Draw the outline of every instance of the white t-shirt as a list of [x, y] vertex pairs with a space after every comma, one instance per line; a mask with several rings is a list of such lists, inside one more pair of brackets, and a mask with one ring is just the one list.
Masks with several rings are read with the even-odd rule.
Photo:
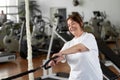
[[101, 69], [98, 56], [98, 49], [96, 41], [94, 36], [90, 33], [85, 32], [78, 38], [74, 38], [70, 41], [69, 41], [66, 43], [64, 45], [62, 49], [63, 50], [68, 48], [76, 44], [80, 43], [87, 47], [89, 50], [90, 51], [80, 52], [76, 53], [67, 55], [65, 57], [71, 69], [70, 74], [69, 80], [103, 80], [102, 70]]

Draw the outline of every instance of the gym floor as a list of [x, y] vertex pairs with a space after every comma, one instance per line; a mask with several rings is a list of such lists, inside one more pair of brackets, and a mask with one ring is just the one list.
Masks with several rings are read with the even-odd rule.
[[[20, 57], [19, 53], [16, 53], [17, 57], [15, 61], [8, 62], [4, 63], [0, 63], [0, 79], [5, 78], [10, 76], [15, 75], [22, 72], [27, 71], [28, 67], [28, 65], [26, 64], [28, 64], [27, 60]], [[69, 67], [66, 63], [62, 64], [64, 63], [60, 63], [54, 67], [52, 67], [53, 71], [53, 73], [60, 72], [65, 72], [69, 73]], [[46, 54], [41, 53], [38, 57], [34, 58], [33, 59], [33, 64], [34, 68], [36, 68], [43, 64], [43, 60], [45, 60], [47, 56]], [[35, 72], [34, 71], [34, 76], [35, 78], [40, 77], [43, 75], [43, 70], [41, 69], [39, 70]], [[16, 80], [28, 80], [28, 75], [25, 75], [25, 76], [14, 79]], [[115, 70], [115, 67], [114, 69], [111, 65], [109, 68], [117, 74], [119, 73]]]
[[[17, 56], [17, 57], [15, 61], [8, 62], [4, 63], [0, 63], [0, 79], [7, 78], [7, 77], [15, 75], [22, 72], [27, 71], [28, 67], [27, 63], [28, 65], [28, 63], [26, 59], [21, 58], [19, 54], [17, 53], [16, 52]], [[66, 63], [62, 64], [64, 63], [60, 63], [54, 67], [52, 67], [53, 71], [53, 73], [60, 72], [69, 72], [69, 68], [67, 64]], [[37, 56], [39, 57], [33, 58], [33, 64], [34, 68], [36, 68], [40, 66], [41, 64], [42, 66], [43, 60], [45, 60], [47, 56], [46, 54], [40, 54], [42, 55]], [[34, 71], [34, 76], [35, 78], [40, 77], [43, 75], [43, 70], [41, 69], [39, 70], [35, 72]], [[28, 75], [25, 75], [25, 76], [14, 79], [16, 80], [29, 80], [28, 77]]]

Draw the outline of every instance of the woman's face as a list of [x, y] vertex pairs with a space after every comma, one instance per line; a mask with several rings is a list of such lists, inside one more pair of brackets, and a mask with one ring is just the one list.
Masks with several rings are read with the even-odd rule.
[[74, 35], [74, 36], [79, 35], [79, 34], [82, 30], [79, 24], [71, 19], [70, 18], [67, 22], [69, 31]]

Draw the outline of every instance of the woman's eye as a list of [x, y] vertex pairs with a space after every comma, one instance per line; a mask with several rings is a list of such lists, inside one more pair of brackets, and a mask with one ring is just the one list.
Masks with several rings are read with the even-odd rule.
[[75, 22], [70, 23], [72, 24], [68, 24], [68, 27], [75, 25]]
[[72, 23], [73, 26], [75, 23]]

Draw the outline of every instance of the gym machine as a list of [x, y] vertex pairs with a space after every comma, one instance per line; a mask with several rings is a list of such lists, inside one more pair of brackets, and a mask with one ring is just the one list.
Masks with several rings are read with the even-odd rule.
[[0, 55], [0, 63], [4, 62], [8, 62], [16, 60], [16, 52], [14, 51], [17, 45], [17, 43], [14, 43], [18, 41], [17, 38], [17, 36], [13, 35], [14, 31], [13, 33], [14, 29], [12, 28], [13, 26], [13, 22], [12, 21], [9, 21], [5, 22], [2, 26], [0, 32], [1, 32], [0, 35], [0, 39], [1, 37], [0, 42], [0, 48], [4, 50], [1, 50]]
[[113, 50], [111, 50], [103, 40], [99, 38], [96, 38], [99, 50], [101, 52], [105, 55], [105, 57], [113, 63], [113, 65], [118, 71], [120, 74], [120, 61], [119, 63], [120, 59], [120, 56], [119, 56], [116, 54], [115, 53]]
[[103, 39], [106, 43], [111, 44], [109, 43], [114, 43], [115, 45], [116, 46], [113, 48], [111, 49], [114, 50], [115, 53], [118, 54], [119, 57], [120, 51], [120, 46], [118, 44], [119, 40], [118, 42], [119, 38], [119, 34], [116, 27], [113, 25], [112, 25], [110, 21], [106, 19], [107, 17], [106, 18], [106, 13], [104, 12], [97, 11], [93, 11], [94, 17], [92, 18], [91, 19], [88, 23], [87, 21], [87, 25], [84, 26], [87, 26], [87, 30], [90, 32], [91, 32], [98, 38], [99, 38]]
[[[41, 54], [39, 53], [41, 52], [46, 53], [48, 52], [48, 48], [50, 41], [50, 36], [48, 36], [45, 32], [45, 26], [47, 25], [52, 28], [52, 25], [50, 23], [43, 20], [41, 15], [36, 15], [32, 21], [31, 19], [31, 26], [33, 26], [32, 31], [31, 29], [31, 33], [32, 37], [31, 35], [33, 54], [33, 57], [35, 57]], [[27, 55], [27, 44], [25, 30], [26, 32], [25, 27], [25, 18], [23, 17], [21, 17], [22, 22], [20, 34], [19, 45], [19, 52], [21, 57], [25, 59], [26, 59]], [[51, 53], [53, 53], [59, 51], [61, 47], [61, 42], [58, 38], [54, 38], [52, 48]]]

